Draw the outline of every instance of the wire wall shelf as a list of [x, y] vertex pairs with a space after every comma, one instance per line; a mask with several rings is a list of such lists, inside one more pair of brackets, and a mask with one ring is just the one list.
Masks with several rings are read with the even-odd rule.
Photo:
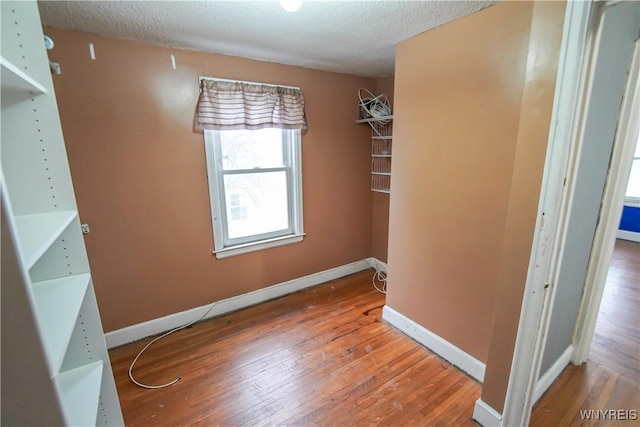
[[373, 117], [365, 119], [359, 119], [355, 123], [366, 123], [370, 125], [371, 129], [371, 190], [384, 193], [390, 193], [391, 172], [392, 150], [392, 122], [393, 116], [385, 116], [377, 118]]
[[389, 174], [390, 176], [391, 170], [391, 157], [372, 157], [372, 161], [371, 170], [372, 174]]
[[391, 140], [384, 140], [372, 139], [372, 151], [371, 153], [372, 157], [391, 157], [391, 152], [392, 152], [391, 148], [392, 142]]
[[390, 174], [377, 174], [373, 173], [371, 177], [371, 190], [377, 192], [390, 193], [390, 184], [391, 178]]

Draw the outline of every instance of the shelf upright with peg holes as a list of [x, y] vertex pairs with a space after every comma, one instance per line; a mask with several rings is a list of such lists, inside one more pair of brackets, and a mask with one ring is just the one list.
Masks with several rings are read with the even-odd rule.
[[1, 289], [2, 404], [1, 425], [65, 425], [72, 426], [111, 425], [116, 426], [124, 424], [100, 319], [79, 219], [38, 8], [35, 1], [1, 1], [1, 20], [0, 78], [1, 86], [1, 167], [0, 171], [2, 284]]

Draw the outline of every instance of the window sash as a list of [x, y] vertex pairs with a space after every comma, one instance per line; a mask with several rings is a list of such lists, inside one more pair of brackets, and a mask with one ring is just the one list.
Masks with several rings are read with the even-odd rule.
[[[278, 168], [274, 168], [255, 170], [246, 170], [218, 171], [218, 182], [219, 202], [223, 220], [222, 228], [222, 238], [224, 247], [239, 245], [272, 238], [279, 237], [290, 234], [294, 232], [291, 221], [292, 213], [291, 187], [290, 182], [291, 178], [290, 167], [282, 167]], [[234, 175], [258, 175], [272, 172], [285, 172], [285, 179], [287, 187], [287, 203], [288, 225], [286, 228], [265, 233], [257, 234], [234, 238], [229, 237], [229, 219], [227, 216], [227, 208], [226, 197], [227, 189], [224, 183], [225, 176]]]
[[[289, 237], [299, 237], [303, 236], [302, 225], [302, 202], [300, 144], [300, 132], [296, 130], [282, 130], [283, 158], [284, 166], [258, 169], [223, 169], [220, 131], [205, 130], [205, 141], [209, 178], [215, 253], [249, 245], [265, 243], [269, 248], [280, 240]], [[288, 226], [284, 229], [236, 238], [230, 238], [228, 224], [226, 200], [225, 176], [261, 174], [271, 172], [285, 172], [287, 199]], [[289, 243], [283, 240], [281, 244]]]

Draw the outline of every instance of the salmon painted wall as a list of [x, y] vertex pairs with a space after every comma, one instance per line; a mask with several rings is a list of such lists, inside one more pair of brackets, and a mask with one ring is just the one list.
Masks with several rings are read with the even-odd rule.
[[[357, 91], [360, 86], [375, 90], [376, 80], [214, 54], [168, 48], [45, 27], [45, 33], [56, 41], [49, 58], [61, 64], [62, 74], [53, 78], [82, 222], [90, 224], [91, 232], [85, 238], [105, 332], [114, 330], [356, 261], [371, 256], [372, 203], [370, 189], [370, 146], [368, 129], [353, 122], [357, 115]], [[305, 94], [309, 130], [302, 139], [304, 216], [305, 237], [304, 242], [219, 260], [212, 253], [213, 245], [203, 135], [192, 130], [193, 115], [197, 99], [199, 75], [300, 86]], [[89, 59], [88, 43], [94, 43], [96, 60]], [[175, 55], [177, 68], [172, 70], [170, 55]]]
[[[389, 203], [390, 195], [378, 192], [372, 192], [372, 256], [383, 262], [387, 262], [388, 240], [389, 214]], [[394, 76], [392, 75], [376, 80], [376, 95], [384, 93], [389, 98], [393, 112], [394, 102]]]
[[540, 193], [555, 92], [566, 2], [535, 2], [533, 9], [526, 76], [522, 99], [520, 120], [507, 217], [503, 241], [493, 326], [482, 394], [482, 400], [497, 411], [502, 412], [505, 400], [528, 270]]
[[394, 139], [389, 232], [387, 305], [483, 362], [487, 360], [492, 331], [503, 242], [508, 211], [527, 55], [532, 5], [524, 2], [504, 2], [399, 43], [396, 50]]

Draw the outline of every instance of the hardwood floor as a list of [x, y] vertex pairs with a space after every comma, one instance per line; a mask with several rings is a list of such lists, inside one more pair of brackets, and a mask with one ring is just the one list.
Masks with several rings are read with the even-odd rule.
[[595, 363], [608, 367], [639, 383], [640, 383], [640, 243], [621, 240], [617, 240], [608, 275], [590, 351], [589, 359]]
[[[127, 373], [130, 362], [149, 339], [111, 350], [110, 354], [125, 420], [127, 426], [228, 425], [434, 425], [477, 426], [470, 418], [481, 389], [479, 384], [381, 320], [384, 297], [371, 288], [371, 272], [363, 272], [195, 325], [159, 341], [146, 352], [135, 367], [136, 379], [151, 384], [160, 384], [182, 375], [178, 383], [165, 389], [147, 390], [130, 383]], [[582, 366], [570, 365], [535, 406], [531, 420], [531, 426], [572, 426], [576, 425], [639, 426], [640, 412], [640, 243], [617, 241], [598, 320], [589, 362]], [[615, 414], [618, 419], [583, 420], [580, 410], [623, 410]]]
[[182, 376], [178, 383], [165, 389], [149, 390], [137, 387], [128, 379], [127, 370], [132, 360], [149, 339], [111, 350], [110, 355], [125, 421], [128, 426], [154, 425], [163, 426], [194, 425], [368, 425], [441, 425], [476, 426], [471, 417], [475, 400], [480, 397], [481, 385], [380, 319], [385, 296], [375, 291], [371, 284], [372, 271], [366, 271], [195, 325], [157, 342], [139, 360], [134, 373], [139, 382], [161, 384]]
[[[582, 425], [615, 426], [640, 426], [640, 243], [617, 240], [599, 313], [588, 362], [581, 366], [569, 365], [534, 408], [531, 420], [531, 426], [572, 426]], [[619, 419], [613, 420], [610, 414], [608, 419], [592, 420], [582, 420], [580, 410], [623, 410], [613, 415]]]

